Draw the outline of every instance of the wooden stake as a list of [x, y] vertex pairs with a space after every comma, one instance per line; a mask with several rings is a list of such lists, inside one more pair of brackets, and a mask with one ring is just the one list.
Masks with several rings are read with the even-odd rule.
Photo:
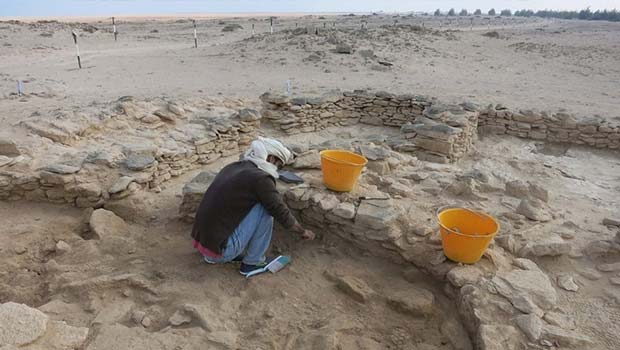
[[195, 20], [191, 20], [193, 21], [194, 34], [194, 38], [195, 48], [197, 48], [198, 47], [197, 42], [197, 27], [196, 22]]
[[252, 24], [252, 38], [255, 34], [255, 24]]
[[117, 30], [115, 22], [115, 17], [112, 17], [113, 30], [114, 40], [117, 41]]
[[270, 34], [273, 34], [274, 31], [273, 26], [273, 17], [270, 17]]
[[72, 31], [72, 34], [74, 41], [76, 49], [76, 53], [79, 69], [82, 69], [80, 56], [79, 49], [77, 39], [78, 35], [77, 34], [74, 29], [74, 31]]

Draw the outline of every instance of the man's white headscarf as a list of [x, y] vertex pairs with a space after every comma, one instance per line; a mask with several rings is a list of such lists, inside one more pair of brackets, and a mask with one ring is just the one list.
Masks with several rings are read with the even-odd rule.
[[282, 143], [274, 139], [259, 137], [251, 143], [251, 148], [246, 152], [243, 159], [253, 162], [257, 167], [266, 172], [275, 179], [279, 179], [278, 169], [276, 165], [268, 162], [266, 158], [270, 155], [274, 156], [281, 160], [285, 165], [291, 162], [293, 157], [291, 151], [286, 148]]

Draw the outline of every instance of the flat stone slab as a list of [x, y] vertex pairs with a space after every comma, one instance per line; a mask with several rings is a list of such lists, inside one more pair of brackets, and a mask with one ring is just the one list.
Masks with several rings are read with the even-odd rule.
[[483, 274], [481, 270], [474, 266], [466, 265], [464, 266], [458, 266], [453, 268], [447, 275], [448, 280], [456, 287], [461, 287], [467, 284], [475, 284], [480, 278]]
[[506, 273], [502, 273], [495, 276], [492, 281], [499, 293], [514, 303], [518, 300], [524, 298], [532, 300], [535, 304], [544, 309], [549, 309], [555, 306], [557, 302], [557, 294], [548, 277], [541, 270], [513, 270]]
[[89, 223], [91, 229], [98, 239], [104, 240], [116, 236], [126, 236], [128, 233], [128, 227], [124, 220], [112, 212], [104, 209], [97, 209], [91, 215]]
[[559, 256], [568, 254], [571, 250], [571, 244], [562, 239], [558, 234], [552, 233], [548, 233], [541, 239], [533, 240], [528, 242], [521, 252], [522, 255], [532, 255], [537, 257], [548, 256]]
[[392, 222], [396, 220], [398, 216], [398, 212], [392, 208], [392, 202], [389, 200], [365, 200], [359, 205], [355, 219], [356, 224], [360, 224], [376, 230], [384, 229]]
[[620, 227], [620, 218], [605, 218], [602, 223], [606, 226], [613, 226]]
[[134, 181], [133, 177], [126, 176], [122, 176], [112, 185], [108, 191], [110, 194], [114, 194], [119, 193], [127, 189], [130, 183]]
[[153, 156], [142, 154], [133, 154], [128, 156], [125, 162], [126, 167], [131, 170], [140, 171], [150, 167], [154, 165], [155, 159]]
[[261, 115], [259, 111], [252, 109], [244, 108], [246, 109], [242, 109], [237, 113], [239, 113], [239, 117], [242, 121], [247, 122], [252, 121], [256, 121], [261, 119]]
[[77, 173], [80, 169], [80, 167], [73, 166], [64, 164], [51, 164], [42, 169], [44, 170], [52, 173], [64, 175]]
[[0, 137], [0, 155], [6, 156], [9, 157], [15, 157], [20, 155], [21, 153], [17, 147], [17, 146], [13, 140], [6, 138]]
[[368, 301], [375, 293], [375, 292], [366, 282], [361, 279], [354, 276], [342, 276], [326, 271], [325, 276], [336, 283], [336, 287], [343, 292], [355, 300], [359, 302], [364, 303]]
[[11, 302], [0, 305], [0, 345], [9, 344], [7, 345], [22, 346], [32, 343], [42, 336], [46, 332], [48, 320], [48, 316], [38, 310], [25, 305]]
[[390, 306], [397, 311], [415, 316], [428, 316], [433, 314], [434, 294], [426, 289], [416, 288], [412, 288], [406, 290], [394, 292], [387, 296], [387, 301]]

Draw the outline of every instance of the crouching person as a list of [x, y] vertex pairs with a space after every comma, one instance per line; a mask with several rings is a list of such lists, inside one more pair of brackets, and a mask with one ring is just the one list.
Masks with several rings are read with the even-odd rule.
[[241, 160], [225, 166], [214, 179], [205, 194], [197, 211], [192, 233], [193, 244], [202, 254], [207, 263], [224, 263], [241, 260], [240, 273], [245, 276], [263, 268], [274, 259], [265, 255], [271, 243], [274, 217], [282, 226], [299, 234], [306, 240], [314, 240], [315, 234], [311, 231], [303, 228], [291, 213], [276, 189], [276, 180], [279, 176], [277, 170], [292, 160], [292, 153], [277, 140], [259, 137], [252, 144]]

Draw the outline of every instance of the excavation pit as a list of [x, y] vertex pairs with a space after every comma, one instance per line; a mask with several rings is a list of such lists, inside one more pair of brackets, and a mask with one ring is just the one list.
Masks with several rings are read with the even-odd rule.
[[[7, 267], [0, 292], [1, 302], [15, 301], [39, 308], [53, 320], [64, 320], [71, 326], [87, 328], [84, 349], [102, 349], [113, 344], [119, 348], [138, 339], [142, 348], [210, 347], [226, 349], [246, 348], [335, 349], [417, 349], [524, 348], [551, 343], [570, 348], [604, 347], [617, 341], [613, 322], [620, 297], [613, 281], [619, 249], [614, 218], [597, 208], [617, 209], [619, 188], [613, 186], [618, 167], [616, 125], [583, 123], [558, 114], [439, 103], [436, 99], [362, 91], [303, 97], [263, 95], [261, 101], [209, 100], [178, 101], [124, 98], [67, 127], [61, 120], [32, 120], [21, 125], [38, 136], [16, 147], [20, 154], [12, 154], [10, 164], [0, 167], [0, 197], [8, 234], [3, 235], [1, 258]], [[237, 159], [258, 133], [281, 139], [298, 155], [289, 168], [306, 180], [302, 185], [277, 184], [294, 216], [321, 235], [319, 240], [306, 245], [278, 227], [271, 251], [292, 254], [293, 264], [277, 274], [244, 280], [233, 265], [207, 266], [190, 244], [189, 233], [198, 202], [219, 168]], [[479, 263], [462, 267], [446, 259], [433, 213], [446, 204], [480, 210], [499, 218], [502, 229]], [[369, 161], [353, 192], [339, 193], [326, 190], [321, 177], [319, 151], [340, 148], [364, 155]], [[576, 142], [561, 153], [545, 150], [544, 142]], [[567, 139], [555, 138], [563, 127], [571, 130]], [[583, 315], [586, 309], [600, 318], [593, 322]], [[539, 332], [529, 332], [539, 324]]]

